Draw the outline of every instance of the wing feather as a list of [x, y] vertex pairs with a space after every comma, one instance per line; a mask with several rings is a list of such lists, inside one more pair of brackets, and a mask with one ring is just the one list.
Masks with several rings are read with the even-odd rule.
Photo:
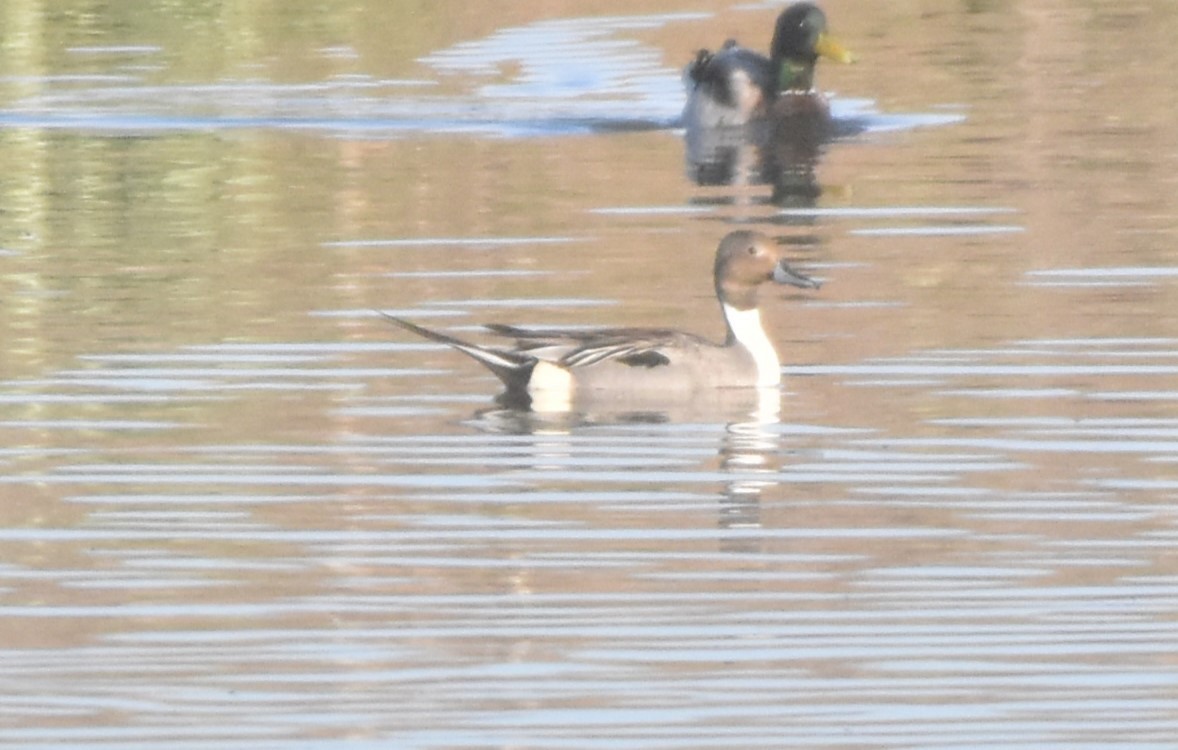
[[517, 351], [572, 369], [587, 367], [611, 361], [635, 367], [651, 367], [669, 364], [671, 360], [663, 350], [707, 343], [697, 337], [669, 329], [647, 329], [625, 328], [574, 330], [543, 328], [527, 328], [491, 323], [485, 327], [494, 334], [515, 339]]

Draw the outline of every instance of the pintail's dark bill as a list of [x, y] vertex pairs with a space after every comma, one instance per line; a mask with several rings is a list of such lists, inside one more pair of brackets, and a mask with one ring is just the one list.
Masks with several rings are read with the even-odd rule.
[[817, 289], [821, 287], [821, 282], [796, 271], [783, 262], [777, 265], [772, 276], [774, 282], [781, 284], [787, 284], [802, 288]]

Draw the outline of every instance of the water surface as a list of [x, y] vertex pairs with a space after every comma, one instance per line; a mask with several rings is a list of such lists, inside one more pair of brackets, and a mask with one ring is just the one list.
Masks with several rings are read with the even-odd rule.
[[[1168, 748], [1178, 734], [1178, 557], [1178, 284], [1171, 260], [1178, 230], [1171, 69], [1178, 13], [1168, 5], [973, 4], [936, 13], [827, 1], [828, 15], [861, 64], [820, 70], [837, 119], [855, 125], [781, 181], [747, 169], [698, 180], [678, 124], [681, 65], [731, 35], [763, 48], [776, 9], [763, 4], [700, 10], [606, 0], [576, 7], [327, 3], [243, 16], [13, 4], [0, 37], [0, 605], [0, 744], [13, 747], [589, 747]], [[796, 265], [827, 282], [819, 293], [767, 295], [765, 315], [786, 362], [780, 395], [563, 415], [520, 414], [495, 405], [496, 380], [459, 355], [391, 328], [373, 312], [381, 308], [468, 337], [485, 321], [562, 326], [648, 324], [722, 335], [709, 277], [714, 243], [733, 227], [757, 227], [789, 246]]]

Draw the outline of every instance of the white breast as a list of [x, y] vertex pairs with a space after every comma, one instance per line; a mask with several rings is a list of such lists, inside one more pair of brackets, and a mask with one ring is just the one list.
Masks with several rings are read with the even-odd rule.
[[755, 308], [748, 310], [740, 310], [725, 304], [724, 311], [730, 327], [736, 339], [753, 357], [757, 370], [757, 386], [777, 386], [781, 379], [781, 364], [776, 351], [763, 328], [759, 310]]

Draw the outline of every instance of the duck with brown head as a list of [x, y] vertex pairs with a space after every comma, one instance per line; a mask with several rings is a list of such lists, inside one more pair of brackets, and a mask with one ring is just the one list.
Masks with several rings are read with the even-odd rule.
[[526, 328], [493, 324], [485, 327], [492, 332], [515, 340], [512, 346], [488, 346], [473, 344], [390, 315], [384, 317], [405, 330], [452, 347], [483, 364], [503, 382], [509, 402], [555, 409], [568, 409], [578, 398], [601, 394], [682, 399], [706, 389], [776, 387], [780, 381], [781, 367], [777, 352], [762, 325], [756, 292], [769, 282], [816, 290], [820, 283], [796, 271], [786, 262], [782, 249], [761, 233], [741, 230], [727, 234], [718, 246], [714, 267], [714, 287], [726, 321], [726, 340], [717, 344], [695, 335], [670, 329], [618, 328], [577, 331]]

